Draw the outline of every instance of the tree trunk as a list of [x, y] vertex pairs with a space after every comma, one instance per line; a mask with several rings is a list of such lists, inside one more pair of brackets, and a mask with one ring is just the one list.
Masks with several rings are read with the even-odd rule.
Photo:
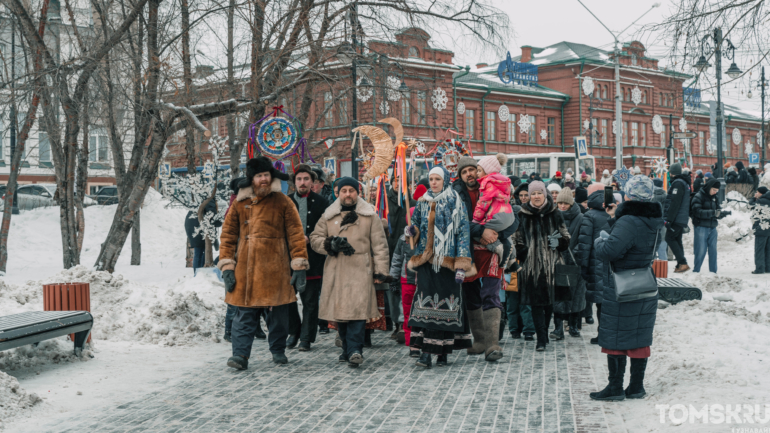
[[[227, 12], [227, 78], [229, 90], [229, 96], [233, 99], [237, 98], [237, 91], [234, 76], [234, 24], [235, 0], [229, 0]], [[239, 131], [236, 130], [235, 116], [231, 114], [226, 117], [228, 136], [228, 142], [230, 154], [230, 167], [231, 175], [233, 179], [239, 176], [240, 172], [240, 158], [245, 140], [239, 139]]]
[[[181, 0], [182, 42], [182, 52], [183, 74], [185, 96], [184, 100], [187, 107], [193, 104], [192, 92], [192, 76], [191, 65], [190, 42], [190, 31], [189, 8], [188, 0]], [[196, 174], [195, 147], [195, 136], [193, 126], [188, 122], [185, 132], [185, 145], [187, 160], [188, 175]]]
[[132, 238], [132, 247], [131, 266], [137, 266], [141, 265], [141, 255], [140, 222], [141, 222], [140, 213], [142, 211], [137, 211], [135, 214], [131, 230]]

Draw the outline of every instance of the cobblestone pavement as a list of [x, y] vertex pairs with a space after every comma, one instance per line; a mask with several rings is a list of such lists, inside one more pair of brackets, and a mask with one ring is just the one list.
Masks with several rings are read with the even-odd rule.
[[612, 407], [590, 400], [587, 394], [605, 385], [606, 371], [597, 346], [589, 344], [588, 339], [595, 334], [595, 326], [584, 326], [583, 337], [550, 343], [545, 352], [535, 352], [535, 343], [506, 337], [502, 342], [506, 357], [495, 363], [485, 362], [482, 356], [468, 356], [464, 351], [451, 354], [448, 367], [419, 368], [405, 347], [397, 347], [384, 331], [373, 334], [374, 348], [364, 350], [365, 363], [356, 370], [338, 362], [339, 349], [334, 347], [334, 334], [322, 336], [311, 352], [288, 351], [289, 364], [279, 366], [271, 363], [266, 341], [255, 343], [249, 369], [243, 373], [225, 367], [225, 360], [203, 366], [196, 372], [184, 375], [167, 389], [107, 410], [90, 412], [87, 417], [47, 426], [46, 431], [89, 432], [361, 432], [614, 432], [625, 431], [619, 416], [611, 413]]

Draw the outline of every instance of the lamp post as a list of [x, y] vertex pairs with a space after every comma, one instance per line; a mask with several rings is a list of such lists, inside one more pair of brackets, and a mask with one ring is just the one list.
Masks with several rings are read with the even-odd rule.
[[609, 29], [581, 0], [576, 0], [614, 37], [614, 59], [615, 81], [615, 111], [616, 129], [615, 133], [616, 143], [616, 169], [620, 169], [623, 164], [622, 159], [623, 159], [622, 136], [623, 131], [622, 122], [622, 102], [620, 97], [621, 93], [620, 82], [619, 39], [620, 35], [627, 30], [653, 9], [660, 6], [659, 2], [653, 4], [649, 9], [622, 31], [616, 34]]
[[[765, 123], [764, 119], [765, 113], [765, 88], [767, 83], [765, 77], [765, 70], [764, 65], [761, 70], [761, 77], [756, 87], [760, 89], [761, 103], [761, 133], [760, 138], [761, 142], [757, 144], [759, 144], [762, 149], [761, 154], [761, 166], [764, 167], [766, 154], [765, 151]], [[747, 94], [748, 98], [752, 98], [751, 85]]]

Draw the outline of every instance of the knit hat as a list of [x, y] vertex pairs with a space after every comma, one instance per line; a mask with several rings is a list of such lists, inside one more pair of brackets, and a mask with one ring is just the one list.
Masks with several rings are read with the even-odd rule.
[[462, 174], [463, 169], [469, 166], [475, 167], [479, 166], [478, 165], [477, 161], [473, 158], [468, 156], [462, 156], [459, 160], [457, 166], [457, 170], [458, 176]]
[[572, 168], [567, 168], [566, 171], [566, 173], [570, 174], [574, 174], [574, 172]]
[[246, 165], [246, 177], [249, 184], [251, 184], [255, 175], [264, 172], [270, 172], [272, 178], [277, 178], [284, 181], [288, 181], [290, 178], [288, 174], [283, 173], [276, 169], [268, 158], [263, 156], [259, 156], [249, 160]]
[[643, 201], [649, 201], [652, 199], [654, 186], [652, 180], [645, 176], [639, 175], [635, 175], [627, 181], [624, 187], [624, 191], [626, 195], [630, 200]]
[[563, 188], [559, 193], [556, 200], [556, 203], [563, 203], [571, 205], [574, 203], [574, 200], [571, 189], [567, 188]]
[[[706, 192], [706, 194], [709, 194], [711, 188], [720, 188], [720, 183], [718, 179], [712, 178], [705, 182], [705, 183], [703, 187], [702, 186], [702, 190]], [[759, 187], [758, 190], [759, 192]]]
[[305, 164], [298, 164], [294, 169], [294, 173], [291, 178], [292, 182], [295, 182], [296, 176], [300, 173], [306, 173], [310, 175], [312, 181], [317, 181], [318, 177], [316, 173], [309, 165]]
[[495, 154], [497, 155], [488, 155], [483, 157], [479, 160], [478, 165], [482, 167], [487, 174], [498, 173], [502, 170], [502, 166], [506, 165], [507, 159], [507, 155], [500, 153]]
[[736, 169], [739, 170], [744, 169], [745, 167], [742, 161], [737, 161], [735, 165]]
[[663, 186], [663, 180], [660, 178], [653, 178], [652, 180], [653, 184], [655, 187], [662, 188]]
[[555, 175], [553, 176], [556, 178], [560, 178], [562, 177], [562, 173], [560, 171], [556, 171]]
[[696, 171], [696, 175], [701, 175], [703, 174], [702, 169], [701, 171], [700, 169]]
[[636, 175], [637, 174], [641, 174], [641, 170], [639, 166], [635, 166], [633, 169], [633, 173]]
[[705, 178], [710, 178], [714, 175], [710, 172], [705, 173]]
[[575, 191], [575, 196], [574, 200], [579, 204], [584, 202], [587, 201], [588, 197], [587, 191], [586, 189], [582, 187], [578, 187]]
[[529, 183], [528, 189], [528, 193], [531, 195], [533, 192], [538, 191], [545, 195], [547, 194], [547, 190], [545, 184], [541, 181], [531, 181], [533, 182]]
[[602, 173], [603, 177], [604, 175], [608, 175], [610, 174], [609, 170], [605, 169], [604, 169]]
[[351, 177], [346, 176], [340, 178], [335, 182], [335, 186], [339, 187], [340, 192], [344, 186], [350, 186], [352, 187], [358, 192], [360, 192], [360, 189], [358, 181]]
[[681, 164], [677, 163], [671, 164], [671, 165], [669, 169], [670, 174], [673, 176], [681, 175], [682, 173], [682, 168]]
[[589, 177], [587, 173], [586, 172], [582, 172], [581, 175], [581, 179], [585, 179]]
[[437, 166], [433, 168], [432, 168], [429, 173], [429, 177], [434, 174], [439, 175], [443, 180], [445, 176], [443, 168], [441, 166]]
[[724, 164], [723, 168], [726, 169], [730, 167], [731, 167], [731, 163], [728, 162]]
[[764, 195], [765, 194], [769, 191], [767, 187], [763, 186], [759, 186], [757, 190], [760, 194]]
[[560, 192], [562, 189], [558, 184], [552, 183], [547, 186], [547, 190], [550, 192], [557, 191], [555, 192]]

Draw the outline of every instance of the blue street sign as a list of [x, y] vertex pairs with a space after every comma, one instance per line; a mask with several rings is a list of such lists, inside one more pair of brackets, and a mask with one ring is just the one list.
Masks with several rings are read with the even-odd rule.
[[327, 168], [330, 173], [335, 173], [336, 175], [336, 158], [333, 157], [329, 157], [324, 159], [324, 167]]
[[573, 142], [576, 152], [578, 159], [584, 159], [588, 157], [588, 152], [587, 141], [585, 136], [578, 136], [573, 138]]
[[758, 153], [750, 153], [749, 156], [749, 164], [759, 164], [760, 160], [760, 154]]

